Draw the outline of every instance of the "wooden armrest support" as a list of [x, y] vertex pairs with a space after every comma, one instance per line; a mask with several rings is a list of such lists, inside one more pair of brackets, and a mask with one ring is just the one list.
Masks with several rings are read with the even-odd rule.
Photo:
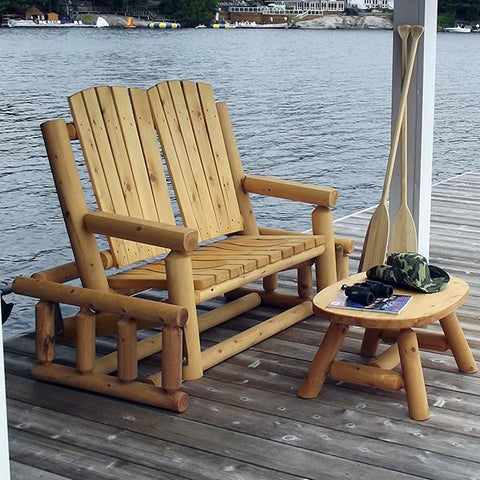
[[335, 188], [304, 184], [297, 182], [284, 180], [268, 177], [253, 175], [248, 175], [243, 178], [242, 184], [245, 191], [252, 193], [281, 198], [317, 205], [328, 207], [335, 207], [338, 197], [338, 192]]
[[182, 327], [186, 324], [188, 313], [187, 309], [179, 306], [138, 298], [125, 296], [110, 292], [59, 284], [54, 282], [31, 278], [17, 277], [13, 282], [13, 292], [51, 302], [68, 304], [87, 308], [93, 311], [109, 312], [124, 318], [140, 319], [145, 322], [151, 322], [153, 326], [164, 325]]
[[52, 268], [37, 272], [33, 273], [31, 278], [42, 280], [46, 280], [58, 283], [65, 283], [80, 277], [77, 266], [75, 262], [70, 262], [68, 263], [62, 264]]
[[355, 243], [353, 239], [342, 237], [337, 237], [337, 235], [334, 239], [335, 245], [341, 247], [343, 250], [344, 254], [350, 254], [354, 251], [355, 247]]
[[[289, 231], [285, 230], [259, 226], [258, 228], [260, 235], [302, 235], [308, 232], [303, 232]], [[355, 243], [353, 239], [343, 237], [339, 237], [335, 236], [334, 241], [335, 245], [341, 247], [345, 254], [350, 254], [354, 251]]]
[[[32, 278], [43, 280], [46, 280], [58, 283], [65, 283], [75, 279], [80, 278], [80, 276], [76, 262], [71, 262], [62, 264], [55, 267], [37, 272], [32, 274]], [[104, 269], [106, 270], [114, 266], [113, 258], [109, 250], [101, 251], [100, 255]]]
[[198, 241], [198, 232], [194, 229], [152, 221], [130, 217], [108, 212], [94, 212], [92, 213], [87, 213], [84, 218], [84, 224], [87, 230], [91, 233], [96, 233], [161, 247], [186, 253], [191, 252], [195, 249]]

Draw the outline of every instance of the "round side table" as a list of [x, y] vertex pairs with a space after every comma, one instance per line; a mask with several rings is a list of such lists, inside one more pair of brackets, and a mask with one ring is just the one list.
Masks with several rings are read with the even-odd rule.
[[[410, 417], [415, 420], [426, 420], [430, 416], [423, 373], [419, 351], [421, 347], [442, 351], [450, 348], [460, 371], [464, 373], [476, 373], [477, 366], [455, 312], [467, 297], [469, 288], [466, 282], [453, 276], [447, 286], [439, 292], [431, 294], [418, 293], [411, 291], [395, 289], [394, 294], [409, 295], [413, 298], [399, 314], [333, 308], [328, 306], [340, 293], [342, 285], [352, 285], [366, 280], [365, 273], [359, 273], [327, 287], [313, 298], [314, 312], [320, 318], [329, 320], [330, 324], [310, 367], [307, 375], [298, 392], [298, 396], [304, 398], [316, 398], [320, 392], [327, 375], [336, 380], [394, 390], [405, 389]], [[361, 354], [375, 356], [378, 345], [381, 340], [394, 341], [393, 345], [368, 365], [338, 361], [334, 361], [342, 345], [348, 330], [351, 325], [363, 327], [366, 331], [362, 345]], [[438, 320], [444, 334], [413, 330], [414, 327], [424, 327]], [[401, 364], [401, 373], [392, 369], [399, 363]]]

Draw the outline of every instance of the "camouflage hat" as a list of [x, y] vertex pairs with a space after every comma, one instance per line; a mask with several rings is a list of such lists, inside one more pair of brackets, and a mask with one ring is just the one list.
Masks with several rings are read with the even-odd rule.
[[408, 252], [392, 253], [387, 258], [386, 264], [372, 267], [367, 272], [367, 277], [371, 279], [378, 280], [399, 287], [416, 290], [426, 293], [432, 293], [440, 291], [448, 282], [450, 278], [447, 272], [437, 266], [428, 265], [426, 258], [420, 254]]

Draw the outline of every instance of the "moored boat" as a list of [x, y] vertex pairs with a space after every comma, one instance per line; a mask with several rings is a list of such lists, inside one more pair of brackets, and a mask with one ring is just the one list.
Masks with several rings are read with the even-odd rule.
[[88, 25], [81, 22], [63, 23], [58, 22], [40, 21], [28, 20], [22, 19], [14, 20], [12, 19], [8, 21], [7, 26], [10, 28], [44, 28], [48, 27], [52, 28], [61, 27], [65, 28], [70, 27], [93, 27], [96, 25]]
[[96, 24], [85, 24], [80, 20], [66, 23], [44, 20], [35, 21], [30, 19], [9, 19], [6, 25], [10, 28], [86, 28], [99, 27], [97, 28], [105, 27], [109, 26], [108, 22], [102, 17], [98, 17]]
[[243, 28], [266, 29], [270, 29], [289, 28], [289, 24], [287, 23], [256, 23], [255, 21], [249, 22], [251, 21], [244, 21], [240, 22], [236, 22], [233, 24], [235, 28]]
[[472, 27], [470, 26], [466, 26], [462, 24], [458, 24], [454, 27], [450, 27], [444, 28], [445, 33], [446, 32], [453, 33], [471, 33], [472, 31]]

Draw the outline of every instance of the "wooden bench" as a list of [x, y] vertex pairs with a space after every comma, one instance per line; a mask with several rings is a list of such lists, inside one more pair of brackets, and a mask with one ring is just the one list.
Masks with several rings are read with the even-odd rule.
[[[338, 275], [345, 275], [347, 255], [354, 243], [347, 239], [334, 239], [331, 208], [338, 202], [336, 189], [244, 174], [226, 104], [215, 103], [211, 85], [186, 81], [168, 81], [146, 90], [121, 87], [95, 87], [73, 94], [69, 99], [73, 122], [58, 119], [43, 123], [42, 129], [49, 159], [72, 248], [75, 262], [35, 274], [31, 279], [19, 278], [14, 281], [14, 291], [41, 299], [36, 308], [37, 365], [32, 368], [33, 375], [38, 378], [182, 411], [187, 407], [187, 394], [180, 392], [181, 381], [201, 378], [204, 370], [312, 315], [312, 264], [319, 289], [335, 282]], [[312, 204], [312, 235], [262, 228], [257, 225], [248, 193], [264, 194]], [[282, 306], [285, 311], [204, 351], [200, 347], [200, 332], [258, 306], [262, 302]], [[61, 303], [76, 305], [81, 308], [75, 316], [63, 320], [62, 339], [75, 339], [77, 346], [76, 366], [54, 364], [55, 318], [55, 305]], [[141, 382], [137, 378], [137, 361], [162, 350], [162, 370]], [[298, 270], [298, 295], [277, 294], [277, 273], [289, 269]], [[96, 209], [88, 208], [84, 190], [88, 182], [79, 180], [84, 168], [79, 158], [75, 158], [71, 143], [78, 138], [96, 201]], [[117, 333], [118, 351], [98, 359], [96, 353], [96, 336]], [[236, 299], [208, 314], [197, 317], [197, 304], [222, 294]], [[150, 288], [166, 289], [168, 302], [155, 302], [130, 296]], [[163, 328], [138, 342], [137, 329]], [[102, 252], [97, 243], [98, 234], [106, 237], [110, 248]], [[244, 288], [247, 284], [263, 278], [263, 289]], [[80, 278], [82, 287], [64, 284], [75, 278]]]

